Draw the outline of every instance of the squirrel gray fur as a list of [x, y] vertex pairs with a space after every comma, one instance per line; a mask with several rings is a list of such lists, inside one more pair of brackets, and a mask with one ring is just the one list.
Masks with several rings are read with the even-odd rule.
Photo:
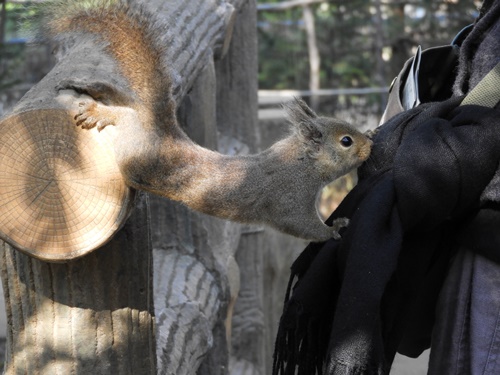
[[73, 90], [79, 94], [76, 124], [85, 129], [96, 127], [101, 130], [110, 125], [116, 125], [115, 152], [117, 162], [127, 184], [133, 188], [145, 190], [183, 203], [191, 208], [210, 215], [245, 223], [263, 223], [289, 234], [312, 241], [322, 241], [339, 236], [338, 231], [348, 223], [348, 219], [338, 219], [331, 228], [323, 223], [316, 210], [316, 201], [323, 186], [357, 167], [369, 157], [372, 141], [346, 122], [316, 115], [301, 99], [285, 106], [293, 129], [287, 137], [258, 154], [243, 156], [227, 156], [196, 145], [177, 124], [176, 107], [171, 92], [171, 83], [163, 52], [155, 41], [152, 16], [124, 1], [107, 1], [103, 3], [95, 2], [95, 8], [85, 6], [79, 9], [75, 2], [68, 2], [71, 12], [60, 7], [50, 8], [45, 34], [62, 41], [67, 34], [73, 44], [91, 38], [103, 46], [103, 52], [115, 60], [120, 73], [128, 83], [126, 89], [106, 81], [78, 80], [61, 82], [59, 90]]

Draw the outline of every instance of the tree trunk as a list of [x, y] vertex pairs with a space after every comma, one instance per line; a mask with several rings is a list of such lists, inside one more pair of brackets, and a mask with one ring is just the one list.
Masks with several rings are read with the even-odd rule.
[[[248, 335], [242, 334], [238, 309], [233, 313], [233, 307], [240, 302], [240, 271], [235, 257], [241, 266], [241, 284], [259, 296], [259, 290], [253, 290], [254, 280], [261, 281], [263, 275], [254, 269], [262, 269], [261, 247], [244, 239], [252, 234], [242, 234], [246, 227], [193, 212], [182, 206], [159, 198], [153, 198], [152, 210], [153, 224], [153, 242], [155, 262], [155, 309], [158, 319], [158, 344], [159, 372], [167, 374], [193, 374], [196, 368], [201, 375], [230, 373], [237, 374], [240, 356], [246, 353], [259, 353], [251, 365], [254, 374], [265, 373], [263, 354], [263, 324], [262, 303], [253, 308], [261, 312], [246, 322], [243, 329]], [[259, 142], [257, 122], [257, 73], [256, 16], [255, 1], [247, 1], [242, 7], [236, 18], [232, 43], [223, 59], [214, 63], [209, 59], [203, 72], [197, 79], [193, 88], [184, 100], [179, 112], [184, 128], [190, 137], [206, 147], [217, 149], [221, 152], [231, 154], [257, 151]], [[251, 337], [260, 339], [245, 348], [239, 346], [243, 336], [244, 341]], [[214, 135], [217, 130], [222, 136], [217, 140]], [[263, 234], [260, 229], [257, 237]]]
[[[155, 312], [158, 324], [157, 346], [158, 370], [159, 374], [193, 374], [201, 366], [205, 367], [203, 374], [220, 374], [227, 372], [228, 352], [224, 322], [232, 285], [237, 289], [238, 279], [238, 269], [233, 256], [239, 235], [238, 225], [194, 212], [178, 203], [152, 196], [151, 200], [154, 265]], [[179, 112], [185, 129], [191, 137], [206, 147], [217, 148], [215, 113], [215, 71], [211, 58], [206, 67], [195, 82], [193, 88], [185, 98]]]
[[5, 43], [5, 27], [6, 21], [6, 0], [0, 0], [0, 45], [4, 43]]
[[[383, 58], [383, 49], [386, 43], [385, 39], [383, 26], [382, 9], [382, 5], [380, 0], [376, 0], [374, 5], [375, 9], [374, 23], [375, 29], [375, 42], [374, 47], [375, 49], [376, 63], [375, 80], [379, 87], [383, 87], [388, 84], [385, 72], [385, 62]], [[385, 97], [381, 96], [381, 100], [380, 107], [382, 109], [386, 107], [386, 103]]]
[[410, 36], [405, 31], [405, 26], [406, 22], [405, 17], [405, 2], [392, 7], [393, 13], [392, 19], [390, 20], [393, 30], [391, 34], [395, 36], [391, 42], [392, 54], [391, 60], [389, 65], [390, 69], [389, 77], [393, 78], [397, 76], [405, 62], [411, 55], [411, 48], [413, 44]]
[[320, 63], [321, 63], [319, 51], [317, 45], [315, 26], [314, 14], [311, 6], [307, 5], [303, 7], [303, 16], [307, 37], [307, 41], [309, 61], [310, 69], [309, 88], [312, 92], [310, 105], [313, 110], [318, 110], [319, 106], [319, 96], [315, 92], [320, 89]]
[[8, 324], [5, 370], [6, 374], [133, 374], [156, 374], [154, 318], [151, 279], [151, 248], [149, 238], [149, 216], [146, 196], [142, 195], [131, 217], [125, 226], [110, 243], [82, 258], [62, 264], [47, 263], [30, 257], [3, 242], [0, 263]]

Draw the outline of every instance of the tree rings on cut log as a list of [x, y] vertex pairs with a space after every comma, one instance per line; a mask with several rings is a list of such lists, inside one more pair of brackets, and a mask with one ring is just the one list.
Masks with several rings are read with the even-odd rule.
[[6, 118], [0, 122], [0, 237], [18, 249], [40, 259], [48, 261], [63, 261], [82, 256], [107, 242], [126, 220], [132, 205], [134, 192], [126, 186], [115, 160], [111, 136], [105, 130], [100, 133], [95, 129], [85, 130], [76, 126], [68, 111], [57, 109], [43, 109], [19, 113]]

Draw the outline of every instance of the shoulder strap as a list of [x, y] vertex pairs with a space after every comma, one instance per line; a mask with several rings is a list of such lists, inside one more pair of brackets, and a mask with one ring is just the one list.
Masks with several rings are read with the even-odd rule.
[[500, 101], [500, 61], [467, 95], [462, 102], [461, 105], [478, 105], [492, 108], [496, 106]]

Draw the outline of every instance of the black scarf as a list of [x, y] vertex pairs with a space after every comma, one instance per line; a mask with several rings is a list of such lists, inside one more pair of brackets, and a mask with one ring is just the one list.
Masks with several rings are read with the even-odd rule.
[[334, 240], [310, 244], [292, 266], [292, 275], [276, 342], [273, 374], [365, 374], [387, 374], [397, 351], [413, 357], [429, 346], [435, 302], [457, 242], [464, 241], [478, 250], [486, 254], [496, 254], [500, 245], [500, 230], [491, 231], [482, 224], [500, 225], [499, 204], [481, 198], [483, 192], [493, 179], [500, 160], [500, 111], [478, 106], [458, 106], [463, 98], [455, 98], [439, 103], [428, 103], [396, 116], [381, 127], [375, 136], [372, 155], [359, 171], [359, 182], [328, 220], [346, 216], [351, 220], [340, 241]]

